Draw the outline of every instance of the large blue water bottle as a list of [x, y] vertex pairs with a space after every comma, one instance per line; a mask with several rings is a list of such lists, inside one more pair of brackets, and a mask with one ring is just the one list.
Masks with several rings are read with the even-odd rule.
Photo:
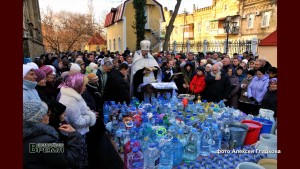
[[203, 131], [202, 131], [200, 143], [200, 155], [204, 156], [208, 156], [210, 154], [211, 150], [211, 144], [213, 144], [213, 143], [211, 135], [209, 128], [205, 127]]
[[222, 135], [221, 131], [219, 129], [217, 124], [214, 124], [211, 132], [212, 138], [212, 139], [214, 142], [215, 143], [211, 145], [211, 153], [217, 153], [217, 151], [221, 149]]
[[153, 169], [158, 168], [160, 161], [160, 152], [156, 146], [155, 143], [151, 143], [148, 148], [144, 153], [143, 156], [144, 154], [144, 169]]
[[104, 123], [105, 124], [107, 124], [109, 120], [110, 111], [109, 110], [109, 106], [107, 102], [105, 102], [103, 108]]
[[184, 148], [182, 143], [180, 142], [178, 138], [174, 138], [172, 139], [173, 155], [173, 166], [177, 166], [180, 165], [182, 161], [183, 151]]
[[196, 160], [197, 156], [197, 146], [198, 134], [196, 129], [194, 128], [192, 128], [191, 133], [189, 137], [189, 139], [186, 146], [184, 147], [183, 160], [187, 163], [189, 163]]
[[165, 135], [167, 136], [162, 139], [163, 144], [161, 148], [160, 159], [159, 169], [172, 169], [173, 165], [173, 148], [171, 140], [173, 137], [170, 135]]

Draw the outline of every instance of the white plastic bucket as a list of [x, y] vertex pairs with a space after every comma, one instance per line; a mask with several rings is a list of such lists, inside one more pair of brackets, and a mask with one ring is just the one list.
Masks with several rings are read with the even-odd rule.
[[237, 169], [266, 169], [260, 165], [256, 164], [257, 163], [247, 162], [243, 162], [239, 164], [238, 165], [236, 168]]

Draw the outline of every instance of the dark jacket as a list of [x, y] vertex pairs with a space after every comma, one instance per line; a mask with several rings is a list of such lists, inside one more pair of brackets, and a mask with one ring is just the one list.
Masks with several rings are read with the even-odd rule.
[[229, 78], [226, 74], [221, 74], [221, 79], [219, 80], [215, 80], [215, 77], [210, 74], [209, 73], [205, 79], [205, 80], [207, 87], [204, 99], [208, 101], [209, 102], [218, 102], [221, 100], [226, 99], [228, 100], [231, 90], [231, 84]]
[[98, 86], [99, 86], [98, 84], [94, 84], [88, 83], [86, 86], [86, 90], [82, 95], [83, 98], [87, 104], [87, 105], [90, 109], [94, 111], [99, 112], [101, 108], [100, 101], [101, 103], [101, 95], [99, 91], [98, 90]]
[[116, 103], [121, 102], [122, 104], [125, 100], [128, 105], [130, 101], [130, 99], [129, 84], [125, 81], [124, 76], [119, 70], [112, 70], [109, 75], [105, 86], [104, 95], [104, 100], [107, 101], [115, 101]]
[[[180, 93], [184, 93], [184, 91], [182, 90], [184, 90], [183, 86], [184, 80], [183, 74], [179, 74], [178, 76], [177, 74], [177, 77], [173, 79], [178, 89], [177, 93], [182, 94]], [[170, 82], [173, 80], [169, 78], [171, 77], [170, 69], [166, 68], [168, 67], [163, 67], [165, 68], [162, 68], [162, 73], [163, 75], [162, 82]], [[171, 69], [173, 70], [173, 74], [176, 73], [178, 73], [177, 69], [174, 67]], [[170, 72], [167, 72], [168, 71]]]
[[57, 131], [51, 126], [42, 123], [24, 122], [23, 123], [23, 168], [28, 169], [62, 169], [71, 167], [78, 162], [80, 150], [80, 145], [82, 136], [77, 131], [69, 133], [68, 140], [64, 145], [64, 153], [29, 153], [29, 143], [62, 143], [59, 139]]
[[265, 94], [263, 99], [262, 102], [262, 108], [267, 109], [274, 111], [274, 117], [277, 117], [277, 89], [276, 91], [272, 91], [268, 90]]

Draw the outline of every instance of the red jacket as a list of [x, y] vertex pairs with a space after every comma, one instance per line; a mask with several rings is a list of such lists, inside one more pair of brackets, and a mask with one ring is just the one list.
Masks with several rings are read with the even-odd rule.
[[190, 91], [194, 93], [194, 94], [198, 94], [202, 93], [205, 89], [206, 88], [205, 77], [204, 75], [195, 75], [192, 80], [190, 84]]

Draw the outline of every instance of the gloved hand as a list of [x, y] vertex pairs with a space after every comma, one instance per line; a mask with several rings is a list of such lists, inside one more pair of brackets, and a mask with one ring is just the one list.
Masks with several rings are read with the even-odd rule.
[[255, 101], [254, 97], [252, 97], [248, 98], [252, 101]]

